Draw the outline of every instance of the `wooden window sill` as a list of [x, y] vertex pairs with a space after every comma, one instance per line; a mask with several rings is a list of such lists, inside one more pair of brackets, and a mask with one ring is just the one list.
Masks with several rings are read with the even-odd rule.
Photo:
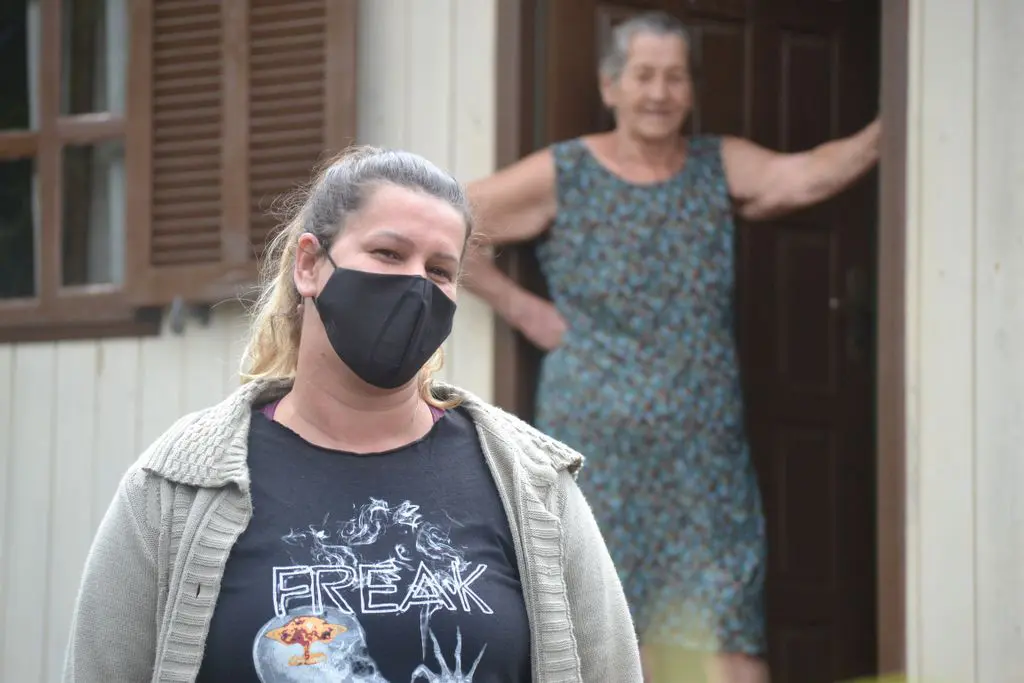
[[66, 295], [45, 301], [34, 299], [0, 301], [0, 343], [36, 342], [134, 336], [150, 336], [159, 334], [161, 327], [161, 309], [156, 307], [138, 307], [127, 303], [120, 292]]
[[129, 319], [86, 322], [53, 322], [29, 323], [8, 326], [0, 325], [0, 344], [66, 341], [77, 340], [159, 336], [161, 329], [159, 309], [144, 309], [144, 314]]

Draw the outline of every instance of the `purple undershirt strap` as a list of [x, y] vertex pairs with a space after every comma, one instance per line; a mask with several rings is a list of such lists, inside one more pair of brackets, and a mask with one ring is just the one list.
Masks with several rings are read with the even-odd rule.
[[[262, 407], [261, 411], [269, 420], [273, 420], [278, 406], [280, 402], [280, 398]], [[441, 419], [445, 411], [434, 406], [429, 406], [429, 407], [434, 423]]]

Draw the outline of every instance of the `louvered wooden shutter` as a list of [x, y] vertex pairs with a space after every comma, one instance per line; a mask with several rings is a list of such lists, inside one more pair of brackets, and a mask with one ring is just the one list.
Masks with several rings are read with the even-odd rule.
[[142, 0], [133, 4], [133, 59], [147, 59], [147, 78], [137, 77], [130, 94], [128, 167], [129, 215], [129, 293], [139, 305], [163, 305], [178, 297], [194, 303], [211, 302], [236, 295], [254, 282], [256, 261], [278, 220], [269, 213], [275, 200], [309, 179], [312, 168], [323, 156], [343, 148], [354, 140], [355, 54], [355, 0]]

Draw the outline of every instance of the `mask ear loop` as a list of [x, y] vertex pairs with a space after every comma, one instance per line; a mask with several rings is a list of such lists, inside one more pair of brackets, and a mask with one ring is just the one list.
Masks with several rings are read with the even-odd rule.
[[321, 238], [317, 238], [318, 243], [325, 257], [332, 266], [336, 269], [338, 268], [337, 264], [333, 260], [330, 254], [329, 248], [329, 244], [322, 239]]
[[[338, 270], [339, 268], [331, 256], [328, 249], [326, 244], [318, 237], [318, 243], [324, 255], [327, 260], [335, 270]], [[314, 295], [311, 298], [315, 306], [317, 304], [318, 296]]]

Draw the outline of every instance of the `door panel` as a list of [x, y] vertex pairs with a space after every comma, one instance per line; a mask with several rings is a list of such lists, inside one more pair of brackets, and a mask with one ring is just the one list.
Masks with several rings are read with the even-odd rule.
[[[752, 451], [762, 487], [769, 535], [768, 594], [769, 662], [778, 683], [823, 683], [875, 672], [875, 566], [873, 396], [874, 381], [872, 287], [875, 278], [874, 243], [877, 206], [873, 176], [831, 202], [769, 224], [740, 225], [737, 264], [737, 323]], [[689, 27], [696, 88], [696, 107], [687, 124], [687, 132], [743, 135], [774, 149], [799, 151], [857, 130], [874, 116], [877, 105], [878, 61], [878, 2], [859, 3], [812, 0], [630, 0], [614, 2], [546, 0], [538, 3], [538, 34], [544, 43], [536, 63], [538, 145], [612, 127], [612, 118], [602, 106], [597, 89], [598, 48], [616, 23], [638, 11], [660, 8], [681, 17]], [[530, 418], [538, 354], [522, 350], [515, 361], [522, 380], [514, 409]]]

